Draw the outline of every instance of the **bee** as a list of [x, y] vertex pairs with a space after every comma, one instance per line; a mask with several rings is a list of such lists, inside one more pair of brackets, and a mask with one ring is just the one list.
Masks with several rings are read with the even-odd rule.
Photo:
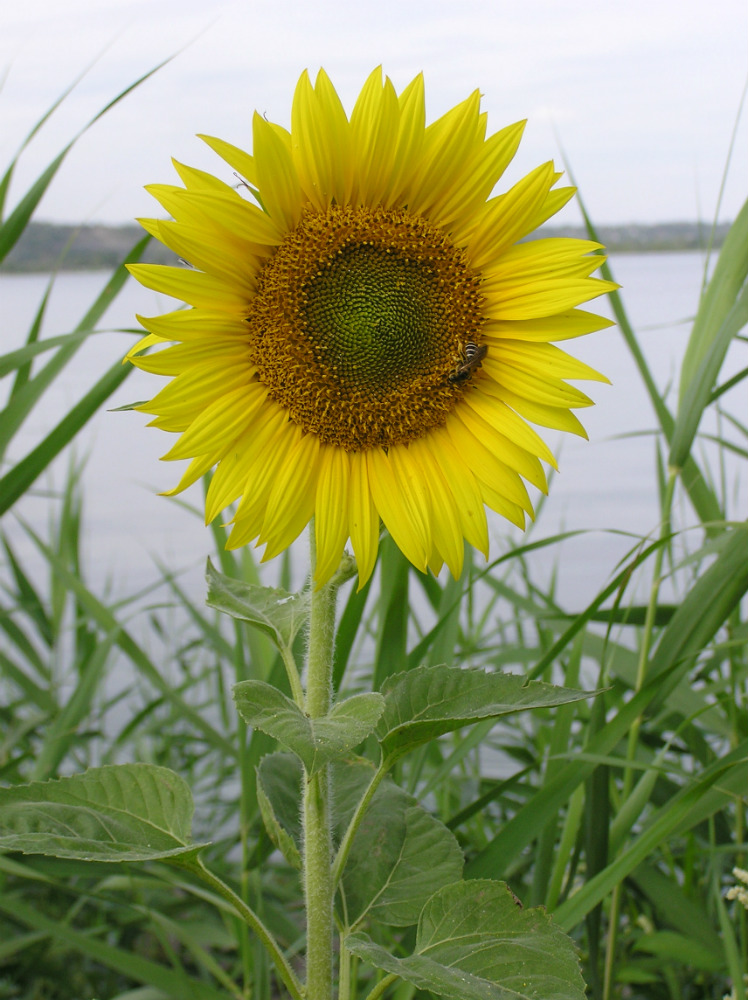
[[450, 373], [448, 377], [449, 382], [453, 384], [460, 384], [468, 380], [481, 365], [487, 354], [487, 345], [477, 345], [472, 342], [468, 342], [465, 346], [464, 359], [453, 372]]

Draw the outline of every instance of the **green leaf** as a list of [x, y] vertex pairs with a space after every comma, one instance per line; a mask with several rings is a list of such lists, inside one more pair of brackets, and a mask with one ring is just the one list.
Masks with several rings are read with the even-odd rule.
[[481, 880], [456, 883], [437, 891], [424, 908], [419, 921], [414, 954], [400, 959], [359, 931], [345, 939], [347, 949], [376, 967], [398, 976], [419, 988], [456, 1000], [584, 1000], [585, 990], [573, 944], [552, 922], [551, 917], [541, 909], [522, 910], [505, 883]]
[[589, 692], [561, 688], [538, 681], [527, 682], [522, 676], [486, 672], [480, 669], [464, 669], [440, 665], [422, 667], [388, 677], [381, 688], [385, 699], [385, 709], [376, 729], [385, 757], [391, 762], [413, 749], [444, 734], [481, 720], [541, 707], [549, 707], [590, 698]]
[[208, 559], [206, 574], [208, 585], [207, 605], [232, 617], [246, 622], [269, 637], [279, 649], [289, 649], [298, 631], [308, 620], [310, 605], [310, 593], [291, 594], [281, 589], [250, 585], [220, 574]]
[[376, 792], [356, 833], [342, 879], [342, 886], [346, 902], [346, 916], [349, 926], [354, 926], [367, 916], [392, 926], [406, 926], [416, 923], [423, 906], [435, 890], [456, 881], [461, 877], [464, 859], [457, 840], [447, 827], [427, 812], [409, 795], [391, 782], [384, 782]]
[[300, 815], [302, 771], [297, 758], [286, 753], [275, 753], [264, 756], [257, 769], [257, 792], [258, 802], [265, 827], [270, 839], [294, 868], [301, 870], [300, 848], [302, 836], [301, 832]]
[[188, 784], [171, 770], [149, 764], [129, 764], [93, 768], [80, 775], [0, 789], [0, 849], [92, 861], [118, 862], [162, 859], [198, 852], [204, 845], [189, 844], [193, 803]]
[[301, 759], [308, 774], [313, 774], [332, 760], [340, 757], [363, 741], [373, 730], [384, 708], [384, 698], [376, 692], [358, 694], [336, 703], [327, 715], [312, 719], [299, 709], [295, 702], [271, 685], [259, 680], [248, 680], [235, 685], [233, 691], [237, 708], [245, 722], [275, 738]]

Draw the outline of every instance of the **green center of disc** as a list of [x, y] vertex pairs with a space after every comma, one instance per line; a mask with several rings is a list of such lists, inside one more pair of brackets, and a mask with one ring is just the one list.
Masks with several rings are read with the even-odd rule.
[[401, 385], [406, 380], [429, 371], [435, 359], [441, 359], [449, 345], [442, 343], [447, 292], [439, 287], [437, 274], [426, 263], [411, 260], [399, 253], [372, 246], [353, 245], [343, 248], [322, 270], [306, 288], [305, 329], [316, 355], [323, 364], [336, 369], [338, 377], [347, 384], [379, 395]]

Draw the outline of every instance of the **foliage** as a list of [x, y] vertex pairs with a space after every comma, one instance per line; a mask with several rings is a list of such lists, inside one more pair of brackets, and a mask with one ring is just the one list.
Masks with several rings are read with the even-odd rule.
[[[21, 527], [50, 572], [39, 580], [5, 533], [0, 655], [3, 732], [0, 757], [0, 998], [191, 998], [300, 996], [304, 937], [298, 873], [304, 850], [298, 802], [299, 784], [332, 772], [337, 925], [342, 937], [340, 997], [582, 997], [573, 936], [591, 996], [647, 998], [745, 997], [748, 929], [744, 907], [723, 898], [731, 868], [745, 864], [745, 790], [748, 777], [747, 649], [748, 527], [730, 508], [730, 492], [696, 451], [702, 418], [745, 382], [746, 372], [720, 383], [724, 354], [744, 326], [748, 246], [748, 204], [734, 224], [701, 299], [681, 373], [678, 411], [671, 413], [649, 370], [619, 296], [613, 304], [658, 416], [661, 535], [636, 545], [585, 610], [562, 608], [552, 588], [534, 581], [527, 554], [541, 548], [551, 557], [562, 536], [527, 541], [479, 572], [468, 557], [460, 581], [423, 577], [385, 539], [376, 584], [356, 593], [341, 571], [333, 673], [336, 700], [328, 713], [311, 720], [298, 706], [301, 657], [315, 594], [291, 592], [289, 556], [278, 588], [264, 587], [250, 552], [226, 553], [221, 528], [215, 529], [217, 565], [208, 571], [209, 609], [195, 606], [166, 574], [181, 624], [173, 629], [173, 608], [151, 607], [146, 640], [130, 620], [132, 601], [111, 604], [88, 587], [79, 547], [84, 526], [76, 469], [72, 471], [49, 537]], [[46, 296], [24, 347], [0, 359], [0, 372], [13, 381], [0, 429], [5, 446], [92, 329], [105, 303], [98, 301], [76, 331], [50, 342], [38, 339]], [[113, 390], [118, 373], [109, 373], [30, 455], [3, 473], [0, 496], [7, 512]], [[17, 240], [56, 169], [54, 163], [1, 226], [0, 247]], [[748, 428], [724, 413], [718, 449], [748, 457]], [[491, 758], [506, 761], [508, 777], [492, 777]], [[646, 604], [631, 597], [642, 580], [649, 584]], [[523, 975], [529, 948], [533, 977]], [[660, 599], [665, 579], [674, 596]], [[48, 350], [53, 361], [34, 371]], [[518, 677], [497, 672], [510, 663]], [[116, 274], [104, 298], [120, 287]]]

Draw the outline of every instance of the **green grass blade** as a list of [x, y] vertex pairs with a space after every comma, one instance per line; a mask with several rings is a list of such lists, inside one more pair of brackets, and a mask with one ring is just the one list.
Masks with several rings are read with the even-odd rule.
[[[130, 373], [131, 367], [117, 361], [58, 424], [50, 434], [0, 480], [0, 515], [7, 511], [30, 486]], [[14, 431], [31, 411], [47, 387], [71, 359], [82, 342], [74, 338], [60, 348], [55, 356], [35, 378], [28, 382], [9, 404], [4, 412], [0, 433], [0, 452], [7, 445]], [[76, 328], [74, 334], [91, 331], [123, 286], [129, 276], [123, 266], [116, 269], [104, 288]], [[151, 237], [146, 237], [138, 242], [127, 257], [126, 262], [139, 259]]]
[[30, 779], [34, 781], [43, 780], [56, 775], [57, 769], [76, 740], [78, 727], [89, 714], [103, 678], [116, 637], [116, 632], [98, 641], [91, 654], [80, 668], [77, 685], [58, 713], [57, 712], [46, 730]]
[[0, 650], [0, 675], [15, 684], [25, 697], [28, 704], [35, 705], [46, 714], [51, 714], [55, 712], [57, 707], [47, 688], [38, 684], [29, 676], [25, 662], [21, 664], [17, 663]]
[[[633, 357], [658, 419], [662, 431], [669, 444], [674, 431], [675, 420], [660, 393], [647, 363], [625, 309], [621, 295], [617, 290], [607, 295], [618, 326]], [[694, 459], [689, 455], [682, 466], [681, 478], [690, 500], [702, 523], [707, 524], [721, 520], [723, 514], [717, 498]], [[589, 237], [597, 242], [602, 242], [587, 212], [581, 196], [577, 191], [577, 199]], [[607, 280], [616, 281], [607, 261], [600, 269], [601, 276]], [[574, 184], [573, 174], [565, 161], [566, 170]]]
[[[731, 529], [728, 543], [713, 564], [698, 580], [663, 634], [652, 659], [647, 684], [587, 743], [585, 750], [587, 755], [602, 755], [611, 753], [636, 719], [652, 704], [661, 702], [682, 680], [701, 650], [705, 648], [748, 590], [748, 525]], [[490, 843], [466, 867], [469, 877], [500, 877], [518, 854], [536, 838], [539, 829], [566, 804], [577, 786], [590, 775], [596, 764], [589, 760], [578, 760], [567, 765], [552, 782], [542, 788], [508, 820]]]
[[10, 918], [40, 932], [44, 932], [60, 945], [74, 948], [94, 960], [138, 982], [159, 988], [169, 996], [178, 997], [182, 1000], [226, 1000], [226, 992], [190, 976], [184, 971], [171, 968], [141, 957], [131, 949], [126, 950], [109, 944], [93, 936], [87, 931], [79, 931], [59, 919], [51, 919], [17, 897], [6, 896], [0, 899], [0, 910]]
[[680, 396], [678, 412], [671, 440], [669, 466], [681, 470], [689, 454], [702, 416], [709, 403], [728, 348], [737, 334], [748, 321], [748, 287], [745, 283], [748, 276], [748, 200], [731, 227], [722, 249], [713, 275], [701, 300], [681, 369]]
[[[0, 221], [3, 217], [5, 201], [12, 177], [20, 156], [35, 136], [78, 84], [85, 76], [96, 61], [96, 59], [76, 77], [71, 84], [67, 86], [42, 116], [35, 123], [22, 142], [18, 150], [0, 181]], [[0, 86], [4, 83], [4, 78]]]
[[373, 689], [378, 691], [387, 676], [407, 669], [407, 637], [409, 617], [409, 595], [410, 565], [389, 536], [381, 542], [379, 616], [378, 641], [375, 659]]
[[737, 1000], [746, 1000], [746, 984], [744, 980], [745, 970], [745, 959], [741, 953], [741, 949], [736, 938], [735, 929], [731, 921], [718, 884], [716, 877], [713, 881], [713, 896], [718, 915], [725, 957], [733, 987], [732, 995]]
[[[67, 155], [78, 140], [91, 126], [135, 89], [170, 61], [171, 57], [162, 62], [139, 78], [110, 101], [89, 121], [42, 172], [0, 226], [0, 264], [23, 233], [33, 214]], [[44, 119], [36, 127], [40, 127]], [[15, 160], [10, 169], [11, 173]]]
[[48, 647], [53, 643], [53, 634], [52, 625], [43, 603], [36, 588], [22, 567], [7, 539], [3, 539], [2, 542], [9, 567], [16, 585], [18, 602], [21, 609], [27, 614], [34, 624], [38, 633]]
[[748, 200], [746, 200], [731, 227], [722, 246], [713, 274], [701, 297], [689, 340], [682, 362], [679, 395], [679, 410], [683, 409], [686, 395], [710, 351], [715, 337], [733, 308], [748, 277]]
[[712, 951], [719, 951], [721, 947], [719, 935], [704, 918], [704, 909], [698, 900], [691, 898], [675, 880], [667, 877], [655, 864], [643, 863], [632, 872], [630, 877], [639, 889], [650, 900], [659, 916], [671, 926], [684, 935], [699, 940]]
[[35, 210], [75, 141], [73, 139], [47, 167], [32, 185], [0, 227], [0, 264], [23, 234]]
[[333, 688], [337, 692], [343, 679], [360, 626], [371, 586], [372, 576], [360, 591], [353, 587], [343, 610], [337, 630], [333, 659]]
[[738, 525], [724, 532], [722, 550], [717, 558], [697, 580], [671, 620], [656, 648], [649, 667], [649, 676], [653, 679], [670, 672], [673, 665], [679, 664], [678, 672], [670, 674], [658, 695], [656, 703], [660, 704], [672, 690], [691, 662], [708, 644], [748, 590], [748, 525]]
[[129, 367], [116, 362], [45, 438], [8, 472], [0, 480], [0, 515], [6, 512], [28, 489], [50, 463], [130, 374]]
[[703, 796], [735, 766], [743, 782], [748, 776], [748, 740], [744, 742], [733, 751], [717, 761], [696, 780], [683, 789], [656, 812], [645, 829], [629, 848], [557, 909], [554, 916], [559, 925], [568, 932], [574, 927], [622, 881], [678, 829], [682, 821], [697, 805]]
[[48, 561], [52, 569], [74, 596], [91, 620], [108, 634], [115, 633], [117, 645], [143, 677], [172, 704], [179, 714], [187, 720], [204, 736], [208, 743], [232, 759], [236, 756], [236, 747], [190, 706], [184, 700], [157, 668], [108, 608], [88, 590], [76, 574], [71, 572], [53, 550], [42, 541], [28, 525], [25, 530]]

